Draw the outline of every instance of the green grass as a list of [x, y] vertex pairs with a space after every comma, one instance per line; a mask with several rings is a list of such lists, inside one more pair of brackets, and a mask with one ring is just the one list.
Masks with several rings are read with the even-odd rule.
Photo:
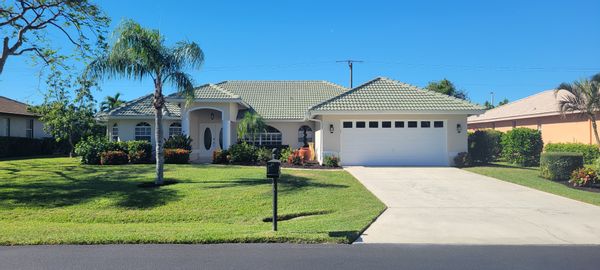
[[326, 243], [348, 243], [353, 241], [386, 207], [346, 171], [316, 171], [283, 169], [279, 192], [279, 214], [290, 219], [279, 222], [279, 232], [271, 232], [271, 223], [262, 221], [271, 216], [272, 195], [270, 182], [264, 178], [265, 169], [260, 167], [205, 165], [166, 165], [165, 178], [179, 183], [157, 188], [139, 188], [138, 184], [153, 180], [153, 165], [94, 166], [79, 165], [78, 160], [69, 158], [41, 158], [0, 161], [0, 245], [33, 244], [174, 243], [274, 242]]
[[497, 163], [486, 166], [482, 166], [465, 168], [465, 170], [492, 177], [509, 182], [525, 186], [546, 192], [584, 202], [600, 206], [600, 193], [598, 193], [570, 188], [561, 183], [545, 179], [539, 176], [539, 168], [535, 167], [518, 167], [502, 163]]

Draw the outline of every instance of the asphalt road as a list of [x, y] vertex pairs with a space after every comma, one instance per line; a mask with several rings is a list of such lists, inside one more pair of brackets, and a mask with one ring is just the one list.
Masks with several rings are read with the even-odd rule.
[[276, 269], [420, 269], [475, 269], [479, 270], [484, 269], [541, 269], [545, 270], [560, 269], [599, 269], [600, 253], [600, 246], [488, 246], [414, 245], [374, 244], [342, 245], [247, 244], [224, 244], [222, 245], [111, 245], [89, 246], [34, 246], [0, 247], [0, 269], [59, 269], [63, 270], [72, 269], [259, 269], [263, 270]]

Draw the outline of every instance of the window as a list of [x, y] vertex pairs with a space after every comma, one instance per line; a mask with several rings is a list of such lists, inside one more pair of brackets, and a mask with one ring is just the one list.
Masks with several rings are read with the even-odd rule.
[[141, 122], [137, 124], [135, 128], [135, 140], [144, 140], [150, 142], [151, 140], [151, 125], [145, 122]]
[[442, 121], [434, 121], [434, 128], [443, 128], [444, 126], [444, 122]]
[[357, 121], [356, 124], [356, 128], [365, 128], [366, 125], [364, 121]]
[[10, 118], [0, 118], [0, 136], [5, 136], [9, 137], [10, 135]]
[[417, 121], [408, 121], [408, 125], [407, 123], [408, 128], [417, 128]]
[[395, 128], [404, 128], [404, 121], [395, 121]]
[[314, 135], [313, 131], [309, 126], [305, 125], [302, 125], [298, 130], [298, 142], [303, 143], [304, 143], [304, 137], [306, 132], [306, 136], [307, 142], [313, 142], [313, 139]]
[[383, 121], [382, 124], [382, 128], [391, 128], [391, 121]]
[[119, 141], [119, 129], [117, 123], [115, 123], [112, 128], [111, 135], [111, 137], [112, 141]]
[[34, 119], [28, 119], [26, 129], [26, 137], [29, 138], [33, 138], [33, 131], [34, 123]]
[[431, 124], [431, 122], [429, 121], [421, 121], [421, 128], [430, 128]]
[[375, 121], [370, 121], [369, 124], [369, 128], [378, 128], [378, 126], [379, 122]]
[[253, 137], [249, 134], [246, 136], [245, 141], [252, 144], [259, 145], [281, 145], [282, 143], [282, 133], [278, 130], [275, 128], [271, 126], [267, 126], [265, 132], [257, 134]]
[[182, 134], [182, 130], [181, 123], [177, 122], [173, 123], [169, 126], [169, 137], [177, 136]]
[[514, 120], [512, 122], [512, 128], [515, 128], [517, 124], [517, 122], [518, 121]]
[[345, 121], [347, 122], [343, 122], [343, 128], [352, 128], [353, 126], [353, 122], [349, 121]]

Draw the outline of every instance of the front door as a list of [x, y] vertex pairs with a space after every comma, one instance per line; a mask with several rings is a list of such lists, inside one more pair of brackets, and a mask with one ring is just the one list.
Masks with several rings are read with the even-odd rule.
[[219, 140], [220, 124], [208, 123], [200, 123], [199, 126], [199, 133], [198, 131], [199, 136], [198, 140], [199, 146], [199, 155], [201, 159], [211, 158], [214, 151], [220, 149]]

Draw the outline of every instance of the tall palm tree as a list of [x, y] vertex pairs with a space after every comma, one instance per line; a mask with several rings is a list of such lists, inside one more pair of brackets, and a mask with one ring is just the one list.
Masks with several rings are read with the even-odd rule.
[[200, 47], [194, 42], [178, 42], [174, 47], [169, 47], [165, 44], [165, 40], [158, 30], [144, 28], [139, 24], [131, 20], [125, 20], [115, 31], [116, 38], [107, 54], [96, 59], [89, 64], [86, 74], [93, 78], [126, 78], [140, 80], [147, 78], [151, 78], [154, 84], [154, 91], [153, 106], [155, 110], [155, 128], [156, 174], [155, 184], [159, 185], [163, 184], [164, 164], [162, 114], [165, 103], [163, 92], [163, 87], [166, 83], [176, 88], [178, 92], [186, 97], [190, 101], [193, 97], [193, 84], [191, 76], [184, 72], [184, 68], [198, 68], [204, 63], [204, 54]]
[[562, 83], [555, 92], [556, 96], [560, 90], [564, 90], [568, 92], [568, 94], [562, 96], [559, 101], [559, 108], [563, 117], [568, 113], [575, 113], [588, 118], [591, 121], [596, 143], [600, 148], [600, 138], [598, 134], [596, 119], [596, 114], [600, 109], [600, 91], [599, 93], [600, 81], [584, 79], [570, 83]]
[[121, 94], [117, 92], [114, 96], [106, 96], [104, 100], [100, 104], [100, 109], [102, 112], [106, 112], [110, 111], [115, 108], [116, 108], [121, 105], [125, 102], [119, 98]]

